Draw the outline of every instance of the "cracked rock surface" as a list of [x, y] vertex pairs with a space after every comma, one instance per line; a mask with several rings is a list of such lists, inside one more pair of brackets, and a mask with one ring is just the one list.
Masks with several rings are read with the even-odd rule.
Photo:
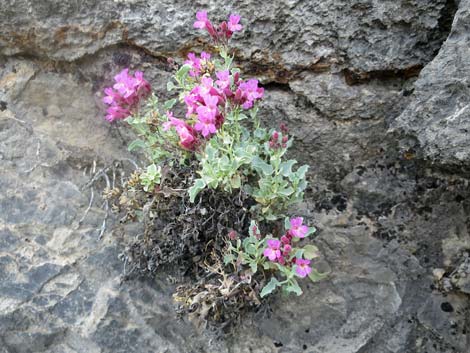
[[[422, 0], [282, 1], [259, 3], [250, 0], [227, 3], [219, 1], [60, 1], [2, 0], [0, 27], [0, 353], [251, 352], [370, 353], [467, 353], [470, 346], [470, 194], [468, 175], [452, 171], [468, 168], [467, 66], [469, 1]], [[247, 30], [234, 41], [244, 72], [262, 78], [267, 92], [261, 108], [265, 123], [272, 127], [286, 121], [296, 139], [295, 159], [311, 165], [310, 186], [305, 202], [295, 211], [319, 228], [315, 240], [332, 275], [315, 285], [305, 283], [303, 297], [276, 297], [267, 309], [247, 316], [232, 335], [220, 338], [176, 317], [171, 296], [175, 285], [164, 272], [155, 280], [123, 280], [125, 265], [119, 258], [124, 238], [138, 234], [140, 225], [120, 226], [117, 219], [106, 217], [100, 192], [107, 180], [100, 179], [90, 187], [90, 177], [103, 168], [109, 168], [110, 182], [117, 182], [132, 171], [139, 156], [128, 154], [126, 146], [131, 138], [125, 128], [112, 128], [102, 117], [101, 92], [116, 72], [127, 66], [144, 71], [158, 93], [163, 93], [170, 70], [166, 60], [170, 56], [180, 61], [189, 50], [202, 48], [205, 38], [190, 28], [195, 11], [205, 7], [215, 17], [233, 11], [241, 14]]]

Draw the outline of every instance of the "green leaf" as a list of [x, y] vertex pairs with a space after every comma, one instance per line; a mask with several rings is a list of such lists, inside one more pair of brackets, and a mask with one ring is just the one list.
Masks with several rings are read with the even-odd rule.
[[171, 109], [176, 104], [177, 100], [178, 99], [169, 99], [171, 100], [167, 100], [164, 104], [163, 107], [165, 111], [167, 111]]
[[272, 293], [276, 288], [276, 287], [280, 285], [279, 281], [274, 277], [271, 277], [271, 279], [266, 286], [264, 286], [260, 294], [260, 295], [262, 298]]
[[287, 160], [289, 161], [282, 162], [280, 166], [280, 174], [286, 177], [288, 177], [291, 173], [292, 175], [292, 167], [298, 162], [295, 160]]
[[190, 200], [191, 203], [194, 203], [196, 197], [198, 193], [206, 187], [206, 184], [203, 179], [196, 179], [196, 180], [193, 186], [190, 187], [188, 191], [189, 192]]
[[280, 195], [288, 197], [289, 196], [293, 194], [295, 190], [291, 187], [283, 189], [282, 190], [278, 190], [277, 194], [278, 193]]
[[270, 213], [266, 215], [265, 214], [264, 218], [269, 221], [274, 221], [278, 219], [279, 218], [275, 215], [271, 213]]
[[303, 251], [304, 249], [304, 254], [305, 259], [310, 260], [319, 257], [320, 253], [319, 254], [319, 249], [315, 246], [310, 244], [305, 246], [304, 245]]
[[266, 129], [262, 128], [257, 128], [254, 132], [254, 137], [258, 139], [262, 140], [266, 139], [267, 132]]
[[235, 259], [234, 255], [230, 254], [225, 254], [223, 260], [224, 258], [224, 265], [229, 265], [227, 264], [233, 263], [233, 262]]
[[253, 274], [255, 274], [257, 271], [257, 263], [255, 262], [251, 262], [250, 264], [250, 268]]
[[307, 237], [308, 236], [316, 232], [316, 228], [314, 227], [308, 227], [308, 231], [305, 236]]
[[292, 292], [298, 295], [299, 296], [303, 293], [302, 290], [298, 284], [296, 280], [292, 280], [285, 288], [286, 291], [288, 292]]
[[289, 217], [286, 217], [284, 220], [284, 224], [285, 230], [289, 230], [291, 226], [290, 224], [290, 220]]
[[300, 167], [299, 167], [296, 173], [299, 179], [304, 179], [307, 172], [309, 168], [309, 166], [308, 165], [304, 165]]
[[171, 91], [176, 88], [176, 87], [172, 81], [168, 81], [167, 84], [167, 91]]
[[246, 248], [245, 246], [245, 251], [250, 255], [255, 255], [256, 253], [256, 247], [251, 243], [249, 244], [247, 244]]
[[225, 171], [230, 171], [231, 169], [231, 163], [228, 157], [228, 156], [225, 155], [220, 158], [218, 162], [219, 162], [219, 166], [220, 170]]
[[269, 176], [273, 173], [273, 166], [267, 163], [257, 156], [255, 156], [252, 160], [252, 164], [256, 171], [261, 171], [264, 175]]
[[312, 270], [308, 276], [311, 281], [313, 282], [317, 282], [327, 277], [328, 273], [321, 273], [312, 268]]
[[146, 143], [142, 140], [138, 139], [133, 141], [129, 144], [128, 149], [130, 151], [132, 151], [139, 148], [146, 148]]
[[230, 183], [233, 189], [239, 189], [241, 186], [241, 179], [239, 174], [235, 174], [231, 179]]
[[157, 166], [154, 164], [147, 166], [147, 173], [151, 175], [155, 175], [157, 172]]
[[186, 76], [191, 69], [192, 68], [190, 65], [186, 64], [182, 66], [181, 66], [179, 70], [175, 73], [175, 77], [180, 81]]
[[295, 258], [297, 258], [301, 259], [303, 255], [305, 250], [303, 249], [297, 249], [297, 251], [295, 253]]

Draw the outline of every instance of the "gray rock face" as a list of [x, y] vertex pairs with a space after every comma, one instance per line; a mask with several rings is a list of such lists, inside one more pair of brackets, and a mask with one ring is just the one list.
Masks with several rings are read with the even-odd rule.
[[203, 8], [208, 10], [214, 18], [233, 11], [243, 15], [246, 32], [236, 44], [240, 57], [254, 65], [274, 66], [264, 72], [282, 81], [282, 74], [291, 75], [292, 71], [317, 69], [322, 70], [333, 65], [363, 72], [404, 69], [420, 66], [429, 61], [444, 39], [439, 22], [445, 11], [446, 0], [379, 1], [369, 0], [311, 1], [285, 0], [264, 3], [262, 7], [256, 2], [236, 2], [232, 4], [213, 0], [201, 5], [192, 1], [144, 1], [140, 0], [122, 1], [52, 1], [5, 0], [2, 4], [0, 39], [0, 53], [9, 55], [23, 53], [59, 60], [72, 61], [115, 44], [126, 43], [142, 47], [158, 55], [176, 55], [201, 44], [192, 26], [196, 11]]
[[418, 141], [415, 148], [426, 158], [437, 164], [450, 165], [460, 167], [468, 167], [470, 159], [470, 65], [467, 59], [470, 51], [470, 2], [463, 0], [455, 17], [451, 32], [435, 59], [425, 67], [415, 85], [415, 91], [412, 102], [397, 120], [395, 126]]
[[[434, 60], [452, 21], [453, 1], [379, 1], [369, 0], [305, 1], [287, 0], [263, 3], [206, 1], [203, 6], [191, 1], [60, 1], [3, 0], [0, 15], [0, 127], [0, 353], [233, 352], [387, 353], [467, 353], [469, 340], [468, 265], [470, 192], [467, 179], [432, 173], [420, 160], [400, 153], [397, 141], [411, 135], [418, 139], [425, 156], [444, 164], [466, 164], [465, 134], [456, 130], [466, 128], [466, 68], [465, 59], [469, 2], [462, 0], [449, 37]], [[171, 295], [174, 286], [163, 272], [156, 280], [121, 280], [126, 267], [119, 259], [124, 237], [139, 234], [139, 224], [123, 228], [112, 218], [106, 218], [100, 191], [106, 184], [103, 178], [89, 188], [90, 177], [107, 166], [111, 183], [129, 174], [140, 157], [128, 154], [126, 146], [131, 138], [125, 128], [114, 129], [102, 119], [101, 92], [115, 73], [126, 66], [142, 69], [160, 95], [171, 72], [166, 60], [169, 55], [180, 60], [189, 50], [201, 48], [206, 37], [190, 28], [196, 11], [203, 7], [216, 17], [234, 10], [242, 15], [246, 31], [234, 43], [246, 74], [261, 77], [266, 84], [266, 96], [260, 111], [266, 124], [273, 127], [286, 121], [298, 144], [293, 157], [312, 166], [310, 187], [305, 203], [295, 210], [318, 228], [316, 242], [332, 275], [315, 285], [304, 283], [304, 297], [276, 297], [265, 311], [249, 315], [232, 336], [217, 339], [175, 316]], [[438, 267], [451, 288], [444, 298], [433, 281], [432, 272]], [[387, 133], [394, 122], [405, 134], [392, 135]], [[419, 68], [425, 66], [410, 95]], [[98, 239], [104, 220], [106, 232]]]

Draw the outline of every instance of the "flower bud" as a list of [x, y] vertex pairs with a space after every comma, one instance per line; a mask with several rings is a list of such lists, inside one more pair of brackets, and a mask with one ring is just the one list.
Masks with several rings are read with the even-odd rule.
[[287, 134], [288, 130], [288, 129], [285, 123], [281, 123], [280, 125], [280, 129], [283, 134]]
[[235, 240], [237, 237], [237, 233], [233, 230], [231, 230], [228, 235], [229, 239], [231, 240]]

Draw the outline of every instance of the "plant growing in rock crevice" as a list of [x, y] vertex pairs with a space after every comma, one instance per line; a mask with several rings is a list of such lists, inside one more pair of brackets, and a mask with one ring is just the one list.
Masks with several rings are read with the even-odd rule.
[[[260, 304], [260, 299], [280, 288], [298, 295], [303, 294], [297, 279], [308, 277], [315, 282], [322, 276], [312, 268], [313, 262], [318, 255], [318, 249], [302, 240], [313, 233], [315, 229], [307, 226], [301, 217], [287, 218], [286, 213], [290, 206], [302, 200], [307, 183], [306, 178], [308, 166], [295, 167], [297, 161], [284, 158], [293, 141], [285, 124], [281, 125], [279, 131], [262, 127], [258, 114], [258, 102], [263, 98], [264, 90], [256, 79], [243, 79], [240, 70], [234, 66], [229, 47], [229, 39], [242, 28], [239, 15], [230, 15], [229, 19], [216, 26], [208, 19], [206, 11], [199, 11], [194, 28], [206, 30], [214, 42], [217, 53], [191, 53], [166, 86], [176, 97], [161, 103], [140, 71], [130, 75], [127, 68], [116, 76], [114, 86], [106, 89], [104, 101], [108, 106], [106, 119], [111, 122], [124, 119], [136, 132], [139, 138], [130, 144], [129, 149], [141, 148], [151, 162], [145, 171], [137, 171], [126, 183], [115, 199], [115, 208], [125, 212], [124, 221], [139, 220], [144, 224], [144, 238], [129, 246], [129, 257], [138, 272], [154, 272], [160, 266], [178, 263], [183, 265], [185, 273], [191, 272], [195, 281], [178, 287], [175, 298], [183, 304], [183, 309], [204, 320], [229, 321], [242, 308]], [[187, 112], [184, 117], [175, 117], [174, 108], [181, 104]], [[281, 222], [285, 218], [283, 232]]]

